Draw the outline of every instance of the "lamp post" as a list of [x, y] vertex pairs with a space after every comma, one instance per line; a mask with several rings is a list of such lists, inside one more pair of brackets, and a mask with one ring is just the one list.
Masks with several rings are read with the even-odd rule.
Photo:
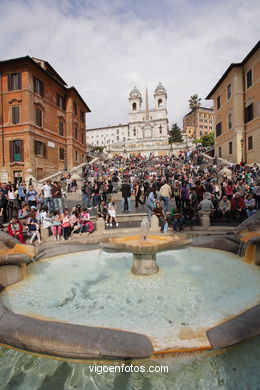
[[243, 137], [240, 141], [241, 147], [241, 162], [244, 162], [244, 141]]

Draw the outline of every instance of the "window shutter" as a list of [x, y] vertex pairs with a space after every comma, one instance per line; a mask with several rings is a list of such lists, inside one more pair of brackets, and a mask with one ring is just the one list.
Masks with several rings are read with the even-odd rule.
[[14, 160], [14, 155], [13, 151], [14, 153], [13, 145], [13, 141], [9, 141], [9, 154], [10, 162], [13, 162]]
[[36, 79], [34, 75], [33, 78], [33, 91], [36, 92]]
[[20, 161], [22, 161], [23, 163], [24, 159], [24, 141], [22, 140], [20, 140]]
[[44, 84], [41, 80], [40, 82], [40, 94], [43, 98], [44, 96]]
[[37, 154], [37, 141], [34, 141], [34, 154]]
[[19, 73], [21, 72], [17, 73], [17, 89], [21, 89], [21, 73]]
[[43, 143], [43, 156], [46, 157], [47, 157], [47, 152], [46, 145], [47, 144]]
[[11, 91], [12, 89], [12, 75], [10, 74], [8, 74], [8, 91]]
[[13, 106], [12, 109], [12, 123], [15, 124], [19, 123], [19, 106]]

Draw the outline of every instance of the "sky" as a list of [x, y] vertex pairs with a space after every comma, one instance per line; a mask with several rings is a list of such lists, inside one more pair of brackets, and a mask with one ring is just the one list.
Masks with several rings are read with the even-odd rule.
[[128, 123], [129, 102], [127, 97], [135, 85], [145, 97], [145, 88], [148, 88], [150, 107], [154, 105], [153, 92], [160, 81], [166, 87], [168, 98], [168, 116], [170, 125], [176, 121], [181, 128], [183, 116], [189, 112], [188, 100], [191, 95], [198, 94], [202, 99], [202, 106], [210, 107], [212, 102], [203, 100], [232, 62], [241, 62], [260, 38], [260, 0], [91, 0], [0, 0], [0, 60], [28, 55], [48, 61], [66, 82], [69, 86], [74, 85], [92, 111], [87, 116], [87, 128]]

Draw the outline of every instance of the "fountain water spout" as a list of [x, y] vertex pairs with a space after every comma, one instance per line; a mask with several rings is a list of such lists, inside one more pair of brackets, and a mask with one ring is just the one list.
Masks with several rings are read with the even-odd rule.
[[146, 217], [142, 220], [140, 229], [143, 240], [146, 241], [150, 230], [150, 226], [149, 221], [147, 217]]

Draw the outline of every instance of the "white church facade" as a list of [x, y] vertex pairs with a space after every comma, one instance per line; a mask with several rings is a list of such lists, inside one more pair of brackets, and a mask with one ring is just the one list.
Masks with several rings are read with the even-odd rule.
[[169, 153], [168, 134], [169, 127], [168, 123], [167, 100], [167, 92], [163, 85], [159, 83], [154, 92], [153, 97], [153, 108], [149, 108], [148, 96], [148, 92], [146, 88], [144, 102], [141, 92], [135, 87], [131, 92], [129, 96], [129, 121], [126, 125], [110, 126], [99, 128], [88, 129], [86, 134], [87, 144], [90, 146], [103, 146], [108, 153], [113, 154], [118, 153], [135, 154], [140, 153], [146, 155], [152, 153], [155, 155]]

